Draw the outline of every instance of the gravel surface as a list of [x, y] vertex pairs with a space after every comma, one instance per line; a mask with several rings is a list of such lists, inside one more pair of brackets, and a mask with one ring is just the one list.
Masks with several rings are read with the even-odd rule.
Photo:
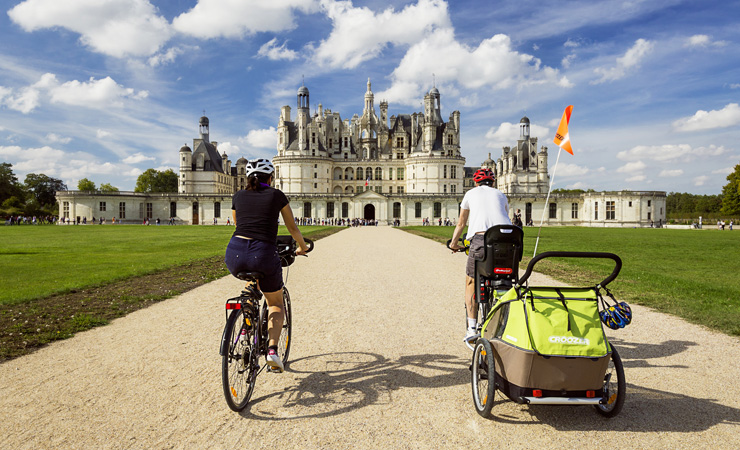
[[[223, 398], [218, 348], [224, 322], [223, 301], [239, 293], [241, 282], [230, 276], [35, 352], [0, 365], [0, 449], [332, 448], [592, 448], [740, 448], [740, 399], [735, 388], [740, 377], [740, 340], [635, 305], [633, 325], [609, 334], [624, 360], [628, 394], [622, 414], [612, 419], [601, 418], [591, 407], [522, 406], [497, 396], [491, 420], [479, 417], [473, 408], [468, 368], [470, 352], [461, 341], [464, 334], [463, 278], [465, 258], [432, 241], [387, 227], [369, 227], [346, 230], [321, 240], [308, 258], [300, 258], [290, 269], [287, 283], [293, 302], [294, 325], [290, 364], [284, 374], [261, 373], [250, 405], [240, 415], [229, 410]], [[531, 284], [555, 284], [539, 274]]]

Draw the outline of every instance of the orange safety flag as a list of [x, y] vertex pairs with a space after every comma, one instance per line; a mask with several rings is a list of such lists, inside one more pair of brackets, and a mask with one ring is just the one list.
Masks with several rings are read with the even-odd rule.
[[573, 106], [569, 104], [569, 106], [565, 108], [561, 121], [558, 128], [554, 139], [554, 143], [572, 155], [573, 155], [573, 151], [570, 142], [568, 126]]

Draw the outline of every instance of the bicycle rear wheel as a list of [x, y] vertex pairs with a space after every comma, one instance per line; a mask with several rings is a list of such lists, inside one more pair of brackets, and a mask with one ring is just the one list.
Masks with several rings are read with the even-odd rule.
[[472, 391], [474, 403], [477, 412], [483, 417], [488, 417], [493, 407], [495, 390], [495, 365], [492, 347], [489, 341], [484, 338], [479, 338], [475, 346], [473, 355], [471, 376]]
[[248, 326], [245, 322], [241, 310], [233, 310], [226, 323], [225, 335], [228, 339], [229, 347], [222, 357], [222, 381], [225, 398], [230, 409], [237, 412], [243, 410], [248, 403], [254, 390], [258, 368], [257, 350], [255, 346], [255, 340], [256, 324], [252, 323]]
[[[284, 365], [287, 364], [289, 355], [292, 335], [292, 312], [289, 293], [287, 287], [283, 287], [283, 304], [284, 318], [281, 333], [277, 345], [277, 352]], [[265, 301], [262, 307], [262, 314], [264, 330], [265, 342], [268, 343], [267, 330], [268, 307]]]

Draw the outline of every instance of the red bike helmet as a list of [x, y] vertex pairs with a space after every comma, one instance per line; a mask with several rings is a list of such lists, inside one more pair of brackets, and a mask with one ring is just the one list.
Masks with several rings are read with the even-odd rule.
[[490, 180], [491, 182], [495, 182], [495, 176], [493, 171], [489, 169], [485, 168], [481, 168], [476, 171], [473, 177], [474, 183], [478, 183], [482, 182], [486, 180]]

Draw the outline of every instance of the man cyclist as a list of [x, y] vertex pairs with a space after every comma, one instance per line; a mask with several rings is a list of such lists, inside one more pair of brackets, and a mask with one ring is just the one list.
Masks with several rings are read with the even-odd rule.
[[234, 275], [246, 271], [259, 271], [265, 276], [259, 281], [259, 287], [265, 296], [268, 307], [268, 345], [267, 364], [279, 372], [283, 372], [284, 368], [283, 362], [277, 354], [277, 343], [281, 334], [284, 317], [282, 268], [277, 248], [278, 215], [281, 214], [287, 229], [300, 248], [295, 255], [306, 255], [308, 248], [297, 226], [287, 198], [283, 192], [270, 186], [273, 180], [274, 166], [268, 159], [258, 159], [246, 165], [247, 187], [234, 194], [232, 202], [232, 215], [236, 229], [226, 249], [225, 260], [228, 269]]
[[459, 240], [468, 221], [470, 219], [466, 237], [470, 242], [470, 248], [466, 266], [465, 302], [467, 315], [467, 328], [464, 340], [466, 342], [476, 335], [477, 318], [478, 310], [475, 303], [475, 288], [474, 284], [475, 268], [475, 261], [483, 258], [485, 250], [484, 245], [484, 233], [491, 227], [498, 225], [511, 225], [508, 210], [508, 202], [506, 196], [493, 186], [495, 182], [495, 175], [491, 169], [481, 168], [475, 172], [473, 179], [477, 186], [466, 193], [461, 203], [460, 216], [449, 247], [455, 252], [464, 249], [459, 244]]

